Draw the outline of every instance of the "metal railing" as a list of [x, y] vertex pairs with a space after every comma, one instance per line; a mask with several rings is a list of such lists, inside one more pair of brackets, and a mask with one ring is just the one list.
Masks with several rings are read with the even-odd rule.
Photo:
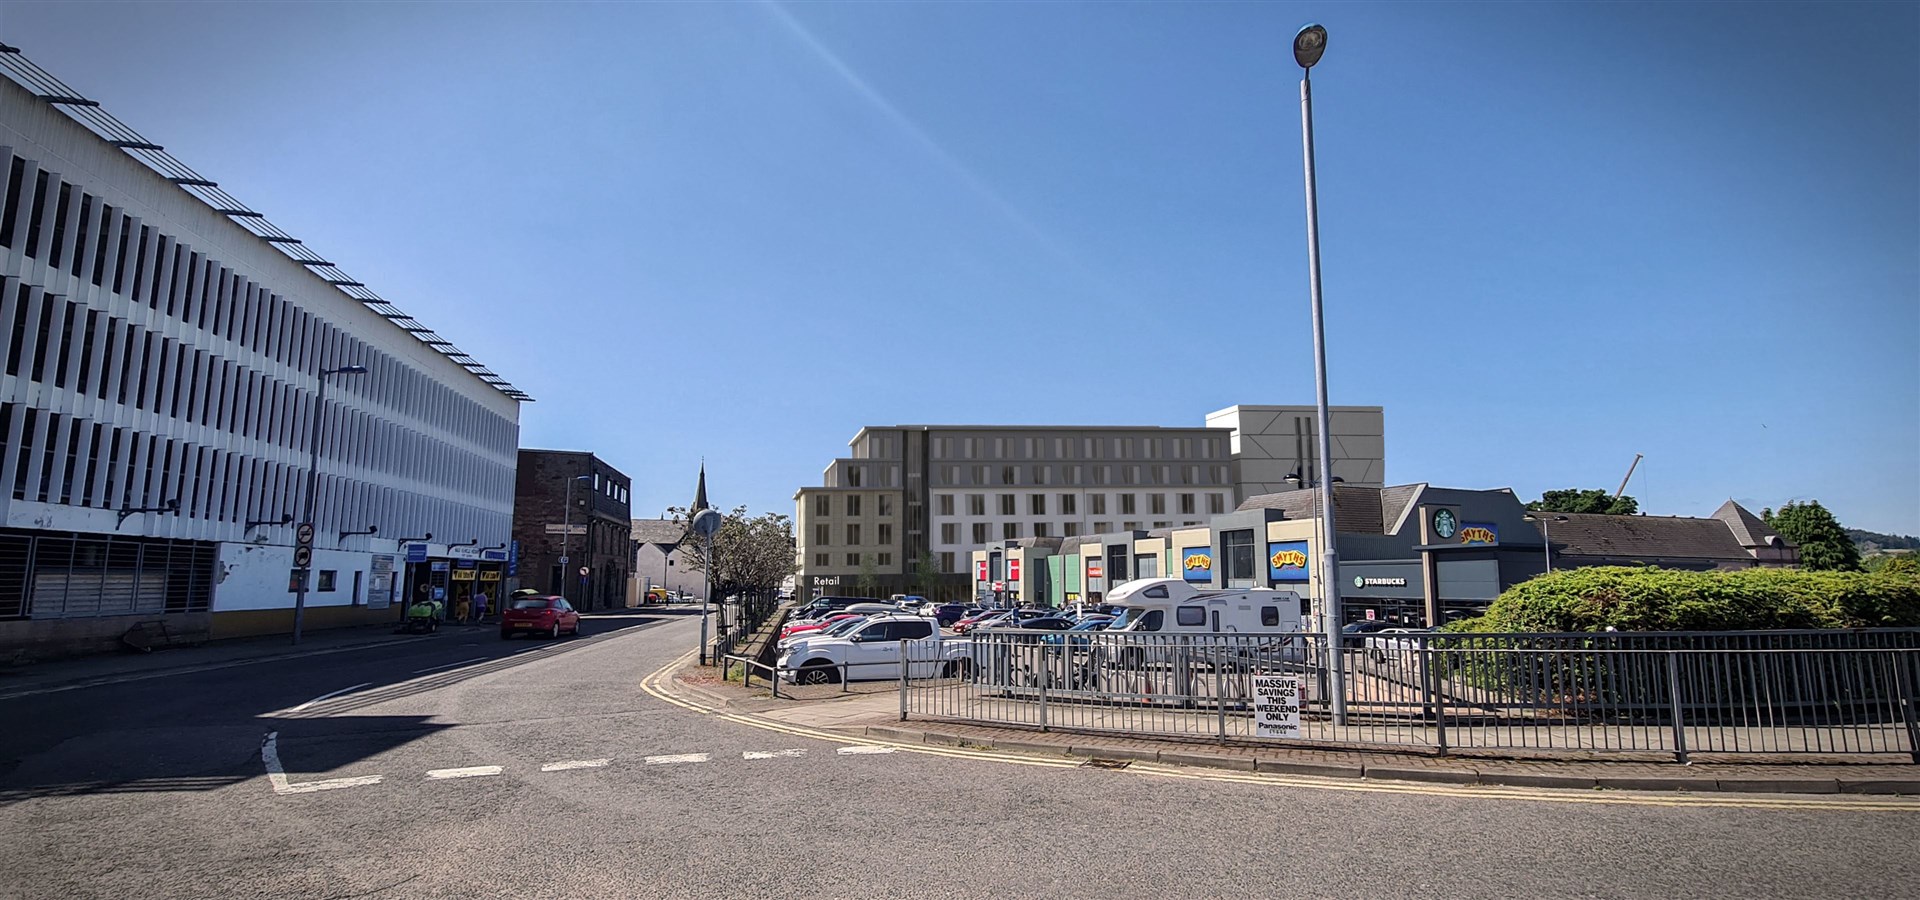
[[[1419, 633], [1348, 639], [1330, 653], [1324, 634], [1082, 634], [993, 629], [967, 637], [962, 671], [911, 666], [916, 677], [901, 679], [902, 715], [1051, 729], [1221, 740], [1282, 740], [1315, 744], [1424, 750], [1483, 749], [1592, 753], [1731, 754], [1903, 754], [1920, 763], [1920, 629], [1776, 632], [1451, 635]], [[1255, 707], [1278, 683], [1299, 692], [1297, 726], [1260, 728]], [[951, 659], [953, 638], [944, 650], [929, 642], [904, 649], [910, 660]], [[1334, 665], [1344, 674], [1345, 715], [1336, 718], [1328, 689]]]

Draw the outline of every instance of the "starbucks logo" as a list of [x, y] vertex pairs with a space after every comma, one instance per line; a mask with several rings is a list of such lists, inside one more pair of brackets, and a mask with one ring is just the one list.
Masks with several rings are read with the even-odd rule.
[[1362, 576], [1354, 576], [1353, 583], [1355, 588], [1365, 588], [1365, 578]]
[[1435, 512], [1432, 517], [1431, 524], [1435, 535], [1441, 539], [1451, 539], [1457, 532], [1458, 524], [1454, 513], [1447, 509], [1442, 509]]

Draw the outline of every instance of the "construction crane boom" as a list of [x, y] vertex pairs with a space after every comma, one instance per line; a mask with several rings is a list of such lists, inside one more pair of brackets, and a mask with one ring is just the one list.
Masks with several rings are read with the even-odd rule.
[[1624, 491], [1634, 472], [1637, 467], [1638, 462], [1643, 458], [1642, 454], [1636, 453], [1634, 459], [1620, 485], [1614, 495], [1616, 499], [1623, 495]]

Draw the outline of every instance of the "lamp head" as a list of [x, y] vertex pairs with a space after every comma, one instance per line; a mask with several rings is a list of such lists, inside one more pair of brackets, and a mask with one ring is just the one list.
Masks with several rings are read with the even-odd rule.
[[1304, 69], [1311, 69], [1320, 59], [1326, 46], [1326, 30], [1320, 24], [1308, 24], [1300, 29], [1293, 40], [1293, 53], [1297, 63]]

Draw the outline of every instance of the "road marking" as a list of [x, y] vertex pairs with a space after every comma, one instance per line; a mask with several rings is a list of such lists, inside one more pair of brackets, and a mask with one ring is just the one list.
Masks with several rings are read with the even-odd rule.
[[692, 763], [702, 763], [710, 761], [710, 753], [690, 753], [684, 754], [649, 756], [644, 759], [644, 763], [648, 765], [658, 765]]
[[[1371, 793], [1395, 793], [1433, 796], [1587, 804], [1770, 809], [1920, 812], [1920, 804], [1904, 798], [1881, 800], [1766, 799], [1688, 795], [1670, 797], [1625, 792], [1618, 794], [1493, 786], [1435, 785], [1231, 772], [1233, 771], [1137, 764], [1113, 774], [1241, 782], [1260, 785]], [[756, 716], [731, 713], [703, 703], [670, 695], [661, 686], [671, 671], [699, 652], [690, 650], [642, 679], [641, 689], [660, 701], [700, 714], [760, 729], [842, 744], [876, 744], [907, 752], [1021, 765], [1079, 769], [1084, 760], [1018, 756], [1004, 753], [881, 741], [770, 721]]]
[[754, 760], [778, 758], [790, 758], [804, 756], [808, 752], [804, 749], [797, 748], [772, 751], [746, 751], [742, 753], [742, 758], [746, 760]]
[[551, 772], [590, 768], [606, 767], [612, 761], [607, 758], [588, 760], [573, 760], [549, 763], [542, 765], [539, 771], [546, 772]]
[[445, 669], [480, 661], [488, 659], [489, 657], [482, 656], [443, 665], [429, 667], [413, 671], [411, 674], [421, 674], [442, 669]]
[[261, 753], [271, 787], [277, 795], [308, 793], [382, 783], [382, 775], [346, 777], [299, 783], [289, 782], [277, 753], [277, 732], [269, 732], [264, 739]]
[[425, 775], [430, 779], [452, 779], [493, 776], [499, 775], [504, 771], [504, 766], [478, 766], [430, 770]]
[[895, 752], [896, 748], [876, 745], [858, 745], [838, 748], [835, 752], [840, 755], [853, 755], [886, 754]]
[[292, 708], [289, 712], [299, 712], [325, 700], [363, 688], [371, 686], [370, 682], [356, 685], [338, 690], [322, 695]]

